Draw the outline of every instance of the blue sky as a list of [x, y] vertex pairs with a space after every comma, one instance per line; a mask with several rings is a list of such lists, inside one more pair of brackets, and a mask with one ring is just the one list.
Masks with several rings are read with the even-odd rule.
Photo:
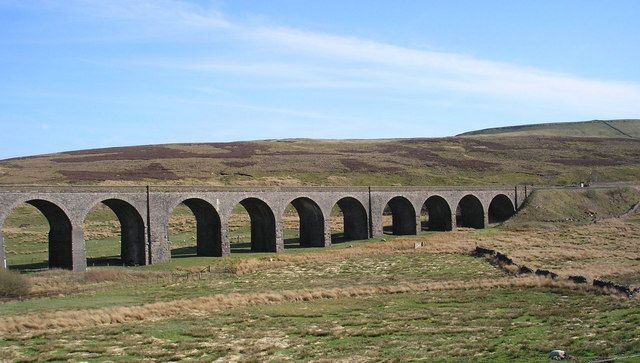
[[0, 0], [0, 158], [99, 147], [178, 142], [207, 142], [302, 137], [311, 138], [374, 138], [447, 136], [474, 129], [528, 123], [640, 117], [640, 1], [388, 1], [216, 0], [212, 1], [132, 0], [68, 0], [62, 1]]

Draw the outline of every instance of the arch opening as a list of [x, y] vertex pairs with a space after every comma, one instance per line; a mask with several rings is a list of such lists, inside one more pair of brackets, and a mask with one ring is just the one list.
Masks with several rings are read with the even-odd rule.
[[2, 237], [4, 241], [4, 248], [7, 268], [26, 271], [40, 270], [48, 268], [73, 269], [73, 260], [72, 237], [73, 229], [70, 219], [60, 207], [49, 201], [37, 199], [27, 201], [13, 209], [10, 214], [6, 217], [2, 227]]
[[484, 210], [481, 202], [475, 195], [467, 195], [462, 198], [458, 204], [456, 211], [456, 225], [459, 227], [463, 227], [480, 229], [485, 227], [484, 222]]
[[[416, 213], [413, 206], [409, 200], [400, 196], [390, 199], [383, 212], [383, 230], [385, 234], [402, 235], [413, 235], [417, 234], [416, 223]], [[389, 219], [389, 214], [391, 217], [391, 226], [388, 225]]]
[[319, 206], [311, 199], [304, 197], [293, 199], [285, 211], [284, 222], [285, 228], [284, 232], [285, 236], [284, 244], [285, 248], [298, 246], [303, 247], [323, 247], [325, 244], [325, 237], [324, 233], [325, 225], [324, 216]]
[[332, 209], [331, 216], [331, 223], [332, 243], [337, 243], [355, 240], [369, 239], [368, 222], [366, 210], [360, 201], [352, 197], [345, 197], [337, 201]]
[[500, 223], [505, 221], [515, 214], [515, 208], [512, 202], [507, 196], [503, 194], [499, 194], [494, 197], [491, 202], [488, 209], [488, 213], [489, 223]]
[[123, 266], [146, 265], [146, 234], [144, 221], [137, 209], [127, 202], [119, 199], [107, 199], [92, 208], [85, 217], [84, 228], [87, 250], [87, 266]]
[[169, 220], [169, 239], [171, 246], [171, 254], [172, 258], [180, 257], [199, 256], [222, 256], [221, 227], [221, 223], [219, 215], [215, 208], [207, 201], [197, 198], [191, 198], [185, 200], [174, 209]]
[[423, 231], [452, 231], [452, 215], [450, 207], [447, 201], [442, 197], [435, 195], [428, 198], [423, 205], [420, 213], [426, 217], [421, 220], [421, 226]]
[[[250, 247], [250, 252], [277, 252], [275, 216], [271, 208], [262, 200], [255, 198], [246, 198], [240, 202], [232, 212], [229, 224], [230, 232], [234, 233], [230, 234], [231, 252], [248, 252]], [[246, 231], [246, 220], [243, 216], [248, 214], [249, 227]], [[246, 242], [246, 232], [248, 232], [250, 236], [249, 242]]]

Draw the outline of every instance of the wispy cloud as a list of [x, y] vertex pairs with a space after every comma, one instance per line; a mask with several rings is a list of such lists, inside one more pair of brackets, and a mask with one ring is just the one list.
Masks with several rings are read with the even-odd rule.
[[300, 31], [295, 29], [278, 27], [257, 29], [253, 34], [260, 39], [270, 42], [291, 53], [312, 55], [333, 62], [340, 60], [358, 63], [366, 67], [375, 67], [367, 72], [370, 77], [391, 85], [404, 85], [413, 84], [414, 88], [435, 87], [459, 91], [505, 97], [549, 102], [570, 107], [585, 107], [589, 109], [608, 109], [613, 107], [621, 111], [637, 112], [637, 106], [640, 102], [640, 85], [635, 83], [608, 81], [581, 78], [566, 74], [555, 73], [536, 68], [480, 59], [471, 56], [452, 53], [428, 51], [403, 47], [356, 38]]
[[[409, 97], [421, 98], [434, 91], [469, 94], [475, 97], [487, 97], [504, 101], [529, 102], [565, 110], [579, 110], [584, 113], [637, 115], [640, 102], [640, 84], [628, 82], [592, 79], [521, 65], [484, 59], [469, 55], [412, 48], [349, 36], [321, 33], [281, 26], [268, 26], [226, 17], [214, 7], [170, 0], [107, 1], [97, 0], [77, 0], [62, 3], [54, 2], [49, 6], [70, 8], [87, 18], [104, 19], [115, 19], [126, 22], [127, 31], [135, 33], [139, 27], [148, 37], [150, 29], [157, 30], [159, 39], [169, 31], [187, 35], [184, 40], [190, 41], [192, 37], [218, 39], [230, 36], [234, 37], [236, 53], [226, 54], [224, 59], [216, 51], [199, 59], [170, 57], [150, 59], [127, 59], [132, 64], [148, 67], [168, 67], [191, 72], [203, 72], [238, 75], [250, 79], [268, 78], [270, 82], [254, 82], [253, 87], [322, 88], [328, 89], [343, 88], [373, 89], [405, 94]], [[254, 57], [245, 57], [248, 52]]]

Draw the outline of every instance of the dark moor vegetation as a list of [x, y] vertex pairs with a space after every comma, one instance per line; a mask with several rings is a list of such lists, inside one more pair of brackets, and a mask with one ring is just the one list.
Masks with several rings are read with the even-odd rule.
[[[556, 130], [540, 135], [527, 130], [506, 136], [501, 134], [427, 139], [366, 140], [311, 140], [301, 139], [222, 143], [180, 144], [127, 147], [76, 151], [0, 161], [0, 184], [114, 184], [134, 182], [140, 184], [279, 185], [473, 185], [532, 183], [538, 185], [562, 185], [591, 179], [594, 171], [599, 181], [632, 181], [640, 179], [640, 139], [619, 134], [602, 135], [595, 131], [589, 137], [593, 125], [580, 123], [581, 132], [572, 135], [588, 135], [578, 137], [556, 136], [552, 133], [567, 134]], [[631, 136], [640, 127], [640, 121], [629, 121], [623, 124]]]

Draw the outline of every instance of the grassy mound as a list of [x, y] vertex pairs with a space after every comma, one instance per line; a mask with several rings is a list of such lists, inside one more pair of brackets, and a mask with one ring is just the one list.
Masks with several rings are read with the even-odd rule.
[[631, 188], [586, 188], [584, 189], [540, 189], [533, 192], [522, 209], [512, 218], [503, 225], [508, 228], [535, 227], [546, 227], [565, 224], [573, 224], [578, 225], [592, 223], [602, 219], [618, 217], [626, 213], [640, 201], [640, 192]]

